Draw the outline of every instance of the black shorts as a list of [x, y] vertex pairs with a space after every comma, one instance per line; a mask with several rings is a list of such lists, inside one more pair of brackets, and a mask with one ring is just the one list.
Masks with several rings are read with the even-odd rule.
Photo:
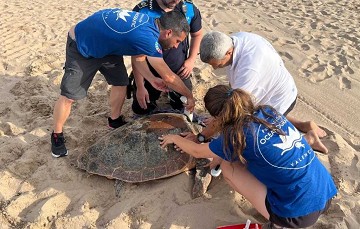
[[294, 101], [290, 106], [285, 112], [285, 113], [282, 115], [287, 116], [287, 114], [291, 111], [292, 111], [295, 106], [297, 99], [296, 97]]
[[331, 203], [332, 198], [328, 201], [323, 209], [319, 211], [314, 212], [304, 216], [299, 217], [291, 218], [282, 217], [278, 216], [271, 211], [271, 207], [266, 197], [265, 202], [266, 208], [270, 215], [270, 219], [269, 220], [273, 223], [280, 226], [290, 228], [303, 228], [308, 227], [316, 223], [316, 222], [322, 213], [323, 214], [328, 209]]
[[[144, 86], [147, 90], [149, 94], [150, 103], [146, 105], [148, 108], [146, 110], [141, 108], [137, 100], [136, 95], [136, 84], [134, 80], [134, 83], [133, 99], [132, 108], [133, 112], [140, 115], [146, 114], [150, 114], [152, 111], [156, 109], [157, 105], [156, 101], [160, 98], [161, 92], [156, 89], [146, 80], [145, 81]], [[170, 91], [168, 95], [170, 102], [170, 104], [173, 109], [180, 110], [183, 108], [183, 104], [180, 98], [182, 95], [174, 91]], [[182, 80], [186, 86], [191, 92], [192, 90], [192, 83], [190, 77]], [[147, 59], [147, 63], [150, 70], [153, 74], [155, 76], [159, 78], [162, 78], [150, 64]], [[173, 72], [177, 72], [175, 71], [173, 70]]]
[[66, 47], [66, 60], [64, 70], [65, 70], [60, 87], [62, 95], [70, 99], [77, 100], [87, 97], [87, 92], [96, 73], [99, 71], [103, 74], [108, 84], [115, 86], [127, 86], [129, 82], [127, 71], [122, 56], [109, 55], [102, 58], [84, 58], [79, 52], [75, 41], [68, 35]]

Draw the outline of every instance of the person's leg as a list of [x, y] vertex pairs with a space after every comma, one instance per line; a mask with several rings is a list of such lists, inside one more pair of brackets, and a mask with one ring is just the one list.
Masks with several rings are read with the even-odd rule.
[[61, 157], [69, 154], [65, 145], [65, 139], [63, 133], [63, 127], [70, 114], [71, 106], [74, 101], [86, 97], [87, 91], [99, 66], [96, 62], [96, 59], [89, 59], [85, 58], [78, 52], [75, 41], [68, 36], [66, 47], [66, 58], [64, 70], [65, 70], [60, 86], [61, 94], [54, 107], [53, 115], [54, 119], [54, 129], [51, 135], [51, 142], [52, 146], [51, 149], [53, 157]]
[[328, 150], [324, 144], [323, 144], [318, 136], [314, 130], [309, 130], [304, 136], [307, 141], [312, 148], [313, 149], [315, 150], [323, 153], [326, 154], [328, 153]]
[[324, 137], [326, 136], [326, 132], [318, 126], [315, 122], [311, 121], [301, 121], [293, 117], [294, 116], [287, 115], [286, 118], [299, 130], [305, 134], [304, 136], [307, 141], [312, 148], [317, 151], [324, 153], [328, 153], [328, 150], [325, 145], [321, 142], [320, 137]]
[[146, 79], [144, 79], [145, 83], [144, 82], [144, 86], [148, 93], [149, 97], [150, 103], [147, 104], [147, 109], [144, 109], [139, 105], [136, 94], [137, 90], [136, 83], [134, 82], [133, 100], [132, 105], [132, 109], [135, 114], [142, 115], [149, 114], [154, 111], [157, 107], [157, 103], [156, 102], [159, 98], [161, 94], [161, 91], [159, 91], [152, 86]]
[[270, 217], [265, 205], [265, 200], [267, 192], [266, 186], [254, 177], [246, 168], [242, 166], [238, 163], [232, 163], [225, 161], [221, 161], [221, 167], [222, 173], [225, 179], [234, 190], [244, 196], [255, 208], [261, 214], [267, 219]]
[[124, 103], [126, 94], [127, 86], [112, 86], [111, 88], [109, 101], [111, 110], [110, 117], [113, 121], [114, 120], [120, 117], [122, 108]]
[[99, 70], [104, 76], [108, 84], [112, 85], [109, 98], [110, 110], [110, 116], [108, 119], [110, 127], [114, 128], [118, 128], [126, 123], [123, 116], [121, 116], [121, 112], [126, 96], [127, 91], [127, 87], [129, 83], [129, 80], [122, 56], [107, 56], [101, 59], [102, 65]]
[[56, 102], [54, 108], [53, 114], [54, 120], [54, 133], [62, 133], [63, 131], [63, 127], [66, 121], [70, 114], [72, 103], [75, 101], [67, 98], [67, 97], [60, 95], [60, 96]]
[[55, 104], [53, 113], [54, 121], [54, 129], [52, 133], [51, 134], [51, 152], [52, 156], [56, 158], [66, 156], [68, 155], [68, 151], [65, 145], [65, 139], [63, 133], [63, 127], [66, 121], [69, 116], [71, 110], [71, 106], [73, 102], [73, 100], [67, 98], [67, 97], [60, 95], [60, 96]]
[[[160, 98], [161, 92], [156, 89], [145, 79], [144, 80], [144, 86], [148, 93], [150, 102], [151, 103], [147, 104], [147, 109], [145, 109], [141, 108], [137, 100], [136, 93], [137, 88], [136, 86], [136, 82], [134, 81], [133, 101], [132, 105], [132, 109], [135, 114], [142, 115], [149, 114], [157, 108], [157, 104], [156, 101]], [[150, 64], [147, 59], [146, 61], [148, 66], [152, 74], [156, 77], [161, 78], [161, 77], [156, 71]]]
[[154, 102], [150, 100], [150, 103], [147, 104], [147, 109], [143, 109], [140, 105], [137, 99], [136, 92], [137, 89], [135, 85], [137, 83], [134, 83], [133, 99], [132, 104], [132, 109], [133, 113], [134, 113], [138, 115], [146, 115], [151, 113], [156, 107], [156, 103], [154, 100]]
[[297, 119], [292, 116], [288, 115], [286, 115], [286, 117], [296, 128], [304, 133], [306, 133], [312, 130], [316, 133], [319, 138], [325, 137], [327, 135], [325, 131], [318, 126], [314, 121], [301, 121]]

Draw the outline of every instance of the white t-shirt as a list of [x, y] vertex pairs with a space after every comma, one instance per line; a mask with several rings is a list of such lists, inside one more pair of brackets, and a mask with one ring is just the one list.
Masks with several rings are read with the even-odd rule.
[[297, 95], [297, 89], [294, 80], [291, 75], [285, 67], [283, 62], [280, 56], [268, 41], [258, 35], [244, 32], [239, 32], [231, 36], [234, 43], [233, 60], [232, 64], [228, 67], [228, 79], [232, 89], [240, 88], [252, 94], [256, 99], [255, 104], [270, 105], [283, 114], [295, 100]]

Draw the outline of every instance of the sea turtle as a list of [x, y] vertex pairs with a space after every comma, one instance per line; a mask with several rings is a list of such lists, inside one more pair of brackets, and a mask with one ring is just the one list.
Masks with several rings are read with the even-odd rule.
[[[99, 175], [125, 182], [136, 183], [159, 179], [175, 175], [190, 169], [195, 168], [196, 164], [204, 164], [204, 161], [198, 161], [188, 154], [176, 151], [172, 145], [167, 146], [166, 150], [161, 148], [159, 142], [158, 137], [167, 133], [177, 134], [190, 131], [196, 134], [196, 129], [192, 124], [188, 122], [183, 114], [167, 113], [162, 113], [158, 114], [154, 114], [133, 120], [125, 125], [110, 132], [101, 138], [78, 157], [78, 167], [85, 170], [90, 173]], [[192, 193], [193, 198], [200, 196], [206, 191], [211, 179], [211, 175], [207, 171], [206, 167], [198, 168]], [[118, 188], [121, 186], [121, 181]]]

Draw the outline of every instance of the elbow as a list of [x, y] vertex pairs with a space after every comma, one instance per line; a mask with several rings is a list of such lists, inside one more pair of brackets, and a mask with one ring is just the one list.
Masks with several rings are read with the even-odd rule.
[[175, 76], [166, 76], [162, 77], [162, 78], [166, 85], [170, 85], [174, 84], [175, 80]]

